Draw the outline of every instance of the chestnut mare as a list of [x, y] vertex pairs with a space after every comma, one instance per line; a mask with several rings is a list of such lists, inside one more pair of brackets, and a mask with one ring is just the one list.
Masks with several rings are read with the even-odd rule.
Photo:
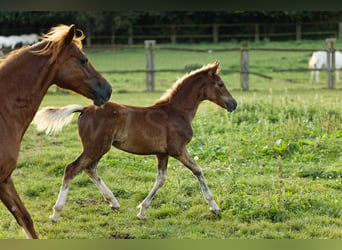
[[81, 50], [81, 41], [85, 36], [76, 37], [76, 30], [74, 25], [69, 26], [61, 25], [51, 29], [43, 38], [42, 41], [31, 46], [25, 47], [12, 52], [0, 65], [0, 145], [0, 199], [16, 219], [19, 225], [22, 226], [29, 238], [38, 238], [30, 215], [23, 204], [14, 186], [11, 175], [16, 166], [19, 152], [20, 143], [27, 128], [30, 124], [40, 104], [50, 85], [56, 84], [60, 87], [70, 89], [84, 96], [92, 99], [95, 105], [102, 105], [109, 100], [111, 93], [111, 87], [107, 81], [96, 71], [88, 61], [86, 56]]
[[117, 148], [130, 153], [142, 155], [156, 155], [158, 162], [158, 173], [156, 181], [151, 191], [141, 204], [138, 218], [145, 219], [147, 209], [150, 205], [156, 192], [163, 184], [166, 179], [167, 164], [169, 156], [176, 158], [186, 166], [197, 177], [203, 192], [205, 200], [209, 203], [211, 211], [215, 214], [220, 215], [219, 209], [205, 181], [201, 168], [191, 157], [186, 148], [193, 135], [191, 124], [200, 103], [204, 100], [212, 101], [230, 112], [236, 109], [237, 103], [226, 88], [217, 71], [220, 63], [216, 62], [203, 67], [185, 76], [176, 82], [174, 86], [151, 107], [137, 107], [109, 102], [102, 107], [71, 105], [61, 108], [47, 107], [38, 112], [33, 122], [39, 130], [45, 130], [49, 133], [59, 131], [65, 123], [70, 122], [74, 112], [81, 112], [78, 122], [79, 132], [83, 146], [83, 152], [77, 159], [66, 167], [63, 181], [57, 201], [54, 207], [54, 213], [50, 217], [53, 222], [57, 221], [65, 205], [68, 190], [74, 177], [83, 169], [102, 192], [105, 199], [109, 201], [113, 210], [119, 210], [120, 206], [113, 194], [102, 181], [96, 171], [97, 164], [103, 155], [109, 151], [112, 145]]

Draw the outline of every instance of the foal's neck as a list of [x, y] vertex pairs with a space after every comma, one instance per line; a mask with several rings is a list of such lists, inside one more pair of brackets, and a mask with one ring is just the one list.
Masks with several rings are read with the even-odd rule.
[[186, 80], [189, 82], [184, 82], [184, 83], [174, 95], [171, 100], [171, 104], [177, 111], [182, 113], [184, 117], [186, 117], [189, 121], [190, 122], [192, 121], [197, 111], [199, 105], [203, 99], [203, 95], [202, 91], [204, 84], [200, 79], [201, 76], [197, 76], [196, 78]]

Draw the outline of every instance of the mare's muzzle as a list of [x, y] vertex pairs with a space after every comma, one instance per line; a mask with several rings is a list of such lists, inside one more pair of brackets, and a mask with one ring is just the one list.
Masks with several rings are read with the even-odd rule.
[[110, 99], [112, 92], [112, 88], [110, 84], [106, 81], [105, 80], [100, 82], [93, 88], [93, 99], [94, 105], [99, 106], [100, 106], [104, 104]]

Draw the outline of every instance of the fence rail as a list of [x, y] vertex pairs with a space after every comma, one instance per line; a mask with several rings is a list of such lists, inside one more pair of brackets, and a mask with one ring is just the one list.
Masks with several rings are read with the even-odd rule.
[[168, 25], [164, 24], [156, 25], [132, 25], [124, 29], [112, 29], [112, 33], [102, 34], [94, 34], [89, 30], [87, 31], [88, 35], [87, 41], [88, 45], [95, 44], [114, 44], [123, 43], [131, 45], [136, 44], [149, 39], [157, 40], [159, 42], [168, 42], [175, 43], [179, 41], [204, 41], [216, 43], [230, 39], [248, 39], [257, 41], [261, 39], [287, 39], [296, 40], [317, 38], [330, 37], [337, 37], [342, 38], [342, 22], [294, 22], [290, 23], [247, 23], [225, 24], [221, 23], [205, 24], [172, 24]]
[[[221, 70], [222, 73], [240, 73], [241, 85], [243, 90], [249, 90], [249, 75], [256, 75], [267, 79], [280, 80], [290, 82], [294, 81], [290, 79], [281, 79], [266, 75], [262, 73], [249, 70], [249, 51], [264, 51], [287, 52], [313, 52], [318, 50], [316, 49], [295, 49], [273, 48], [249, 48], [246, 42], [241, 43], [240, 48], [212, 49], [200, 49], [178, 48], [162, 47], [164, 48], [157, 47], [155, 40], [145, 40], [146, 69], [128, 70], [119, 70], [101, 71], [101, 73], [146, 73], [146, 91], [154, 91], [155, 87], [155, 73], [170, 72], [179, 72], [184, 73], [189, 70], [183, 69], [155, 69], [155, 64], [154, 55], [156, 50], [160, 50], [183, 51], [199, 53], [218, 52], [225, 52], [240, 51], [240, 70]], [[321, 51], [327, 51], [327, 69], [315, 69], [315, 71], [327, 71], [327, 88], [331, 89], [335, 89], [335, 52], [339, 51], [336, 47], [336, 39], [326, 39], [326, 49]], [[298, 68], [296, 69], [272, 69], [273, 72], [305, 72], [312, 71], [312, 69], [304, 68]]]

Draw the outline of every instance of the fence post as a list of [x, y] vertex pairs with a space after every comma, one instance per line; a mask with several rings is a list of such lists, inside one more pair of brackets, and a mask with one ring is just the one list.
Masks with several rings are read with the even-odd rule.
[[128, 45], [133, 45], [133, 26], [131, 25], [129, 25], [128, 30]]
[[219, 28], [218, 24], [213, 24], [213, 43], [218, 43], [219, 41]]
[[248, 47], [248, 43], [246, 42], [242, 42], [240, 46], [241, 56], [241, 74], [240, 72], [241, 80], [241, 86], [243, 90], [249, 90], [249, 58]]
[[146, 91], [154, 91], [155, 89], [155, 71], [154, 73], [155, 68], [154, 53], [156, 42], [155, 40], [145, 40], [145, 46], [146, 66]]
[[336, 70], [335, 63], [335, 59], [336, 43], [336, 39], [326, 39], [327, 55], [327, 87], [330, 89], [335, 89], [335, 68]]
[[302, 32], [302, 26], [300, 21], [299, 21], [297, 22], [296, 23], [296, 40], [301, 40]]
[[175, 25], [171, 25], [171, 43], [174, 44], [176, 43], [176, 29]]
[[255, 41], [259, 41], [260, 37], [260, 25], [258, 24], [253, 25], [255, 26], [255, 34], [254, 39]]

